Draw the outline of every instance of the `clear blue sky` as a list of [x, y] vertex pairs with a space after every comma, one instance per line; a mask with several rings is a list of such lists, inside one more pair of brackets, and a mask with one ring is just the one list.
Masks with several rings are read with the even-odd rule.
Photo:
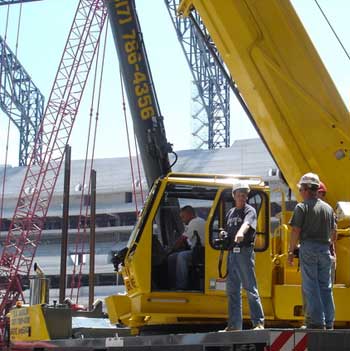
[[[174, 29], [163, 0], [136, 0], [139, 15], [160, 105], [164, 117], [167, 137], [176, 150], [192, 148], [191, 125], [191, 75], [178, 41]], [[45, 0], [38, 2], [30, 3], [22, 5], [22, 17], [18, 53], [18, 57], [36, 84], [48, 99], [49, 94], [78, 1], [74, 0], [64, 1]], [[96, 158], [127, 156], [125, 127], [122, 109], [118, 62], [112, 38], [109, 34], [99, 125], [96, 150]], [[291, 0], [303, 22], [336, 84], [348, 108], [350, 101], [350, 64], [320, 13], [313, 0]], [[347, 49], [350, 50], [350, 31], [348, 23], [350, 0], [318, 0], [331, 21]], [[91, 96], [91, 89], [87, 89], [83, 99], [71, 139], [73, 160], [84, 158]], [[233, 101], [231, 107], [231, 142], [237, 139], [257, 137], [250, 123]], [[10, 20], [7, 40], [11, 48], [15, 50], [19, 5], [12, 5], [10, 11]], [[0, 164], [4, 164], [5, 152], [5, 142], [8, 119], [0, 110]], [[9, 148], [9, 163], [16, 166], [18, 157], [18, 131], [11, 125], [11, 142]], [[7, 6], [1, 6], [0, 11], [0, 34], [4, 37]], [[129, 127], [133, 124], [129, 121]]]

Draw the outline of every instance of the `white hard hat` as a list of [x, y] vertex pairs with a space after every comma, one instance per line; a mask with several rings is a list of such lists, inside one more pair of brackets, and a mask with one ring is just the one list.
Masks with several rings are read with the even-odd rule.
[[301, 185], [314, 186], [318, 188], [320, 184], [320, 180], [318, 175], [314, 173], [309, 172], [309, 173], [304, 174], [300, 179], [299, 183], [297, 184], [300, 188]]
[[241, 191], [249, 193], [250, 189], [249, 185], [247, 183], [243, 182], [237, 182], [233, 183], [232, 191], [233, 193], [238, 190], [242, 190]]

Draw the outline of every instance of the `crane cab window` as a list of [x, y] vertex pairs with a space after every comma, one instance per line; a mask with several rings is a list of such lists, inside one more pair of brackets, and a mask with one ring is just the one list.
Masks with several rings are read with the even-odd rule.
[[[208, 215], [211, 209], [217, 192], [217, 188], [204, 186], [169, 183], [166, 188], [161, 199], [153, 221], [152, 250], [152, 290], [176, 290], [176, 278], [175, 273], [176, 267], [170, 268], [169, 257], [174, 253], [187, 250], [192, 251], [195, 239], [191, 238], [179, 246], [178, 241], [186, 229], [186, 224], [180, 216], [180, 209], [186, 206], [190, 206], [195, 212], [195, 216], [201, 218], [206, 223]], [[188, 261], [188, 290], [200, 290], [203, 285], [204, 265], [205, 256], [202, 262], [195, 263], [192, 259]], [[206, 241], [207, 234], [204, 231], [203, 236]], [[203, 247], [205, 243], [201, 243]]]
[[[263, 251], [267, 249], [268, 245], [269, 221], [269, 209], [267, 195], [262, 191], [252, 190], [249, 194], [247, 203], [254, 207], [257, 213], [257, 224], [255, 244], [255, 251]], [[213, 248], [219, 250], [225, 247], [225, 243], [219, 240], [219, 234], [221, 230], [225, 228], [225, 222], [226, 214], [230, 208], [235, 206], [231, 190], [224, 190], [221, 194], [217, 205], [214, 212], [213, 218], [210, 224], [209, 235], [210, 243]]]

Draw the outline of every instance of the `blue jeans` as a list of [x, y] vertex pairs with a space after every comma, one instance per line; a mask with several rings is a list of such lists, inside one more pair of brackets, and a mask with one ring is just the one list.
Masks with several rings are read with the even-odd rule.
[[[168, 256], [168, 274], [171, 280], [174, 278], [174, 272], [175, 274], [175, 285], [176, 289], [181, 289], [183, 290], [188, 289], [189, 283], [189, 266], [191, 262], [192, 258], [192, 250], [183, 251], [174, 253]], [[173, 286], [173, 282], [171, 281], [169, 286]]]
[[264, 315], [262, 306], [257, 287], [255, 272], [255, 255], [253, 247], [244, 247], [240, 249], [240, 253], [229, 252], [227, 265], [228, 269], [228, 273], [226, 290], [228, 298], [228, 327], [236, 329], [242, 329], [242, 305], [241, 290], [242, 286], [246, 290], [250, 311], [251, 319], [254, 327], [255, 326], [260, 323], [264, 324]]
[[334, 317], [334, 305], [332, 289], [331, 270], [331, 257], [329, 249], [329, 244], [325, 244], [314, 242], [302, 242], [300, 246], [299, 257], [300, 255], [300, 265], [302, 277], [302, 293], [305, 300], [305, 304], [307, 319], [307, 326], [310, 327], [321, 328], [325, 326], [328, 327], [333, 327]]

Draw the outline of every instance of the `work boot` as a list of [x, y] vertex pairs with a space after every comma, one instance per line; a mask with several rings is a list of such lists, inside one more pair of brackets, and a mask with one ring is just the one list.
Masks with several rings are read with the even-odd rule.
[[240, 329], [232, 327], [227, 326], [227, 327], [222, 330], [219, 330], [219, 332], [229, 332], [240, 331]]
[[308, 324], [306, 328], [309, 329], [319, 329], [324, 330], [327, 328], [323, 325], [313, 324]]
[[257, 323], [253, 328], [253, 330], [263, 330], [264, 328], [264, 324], [262, 323]]

